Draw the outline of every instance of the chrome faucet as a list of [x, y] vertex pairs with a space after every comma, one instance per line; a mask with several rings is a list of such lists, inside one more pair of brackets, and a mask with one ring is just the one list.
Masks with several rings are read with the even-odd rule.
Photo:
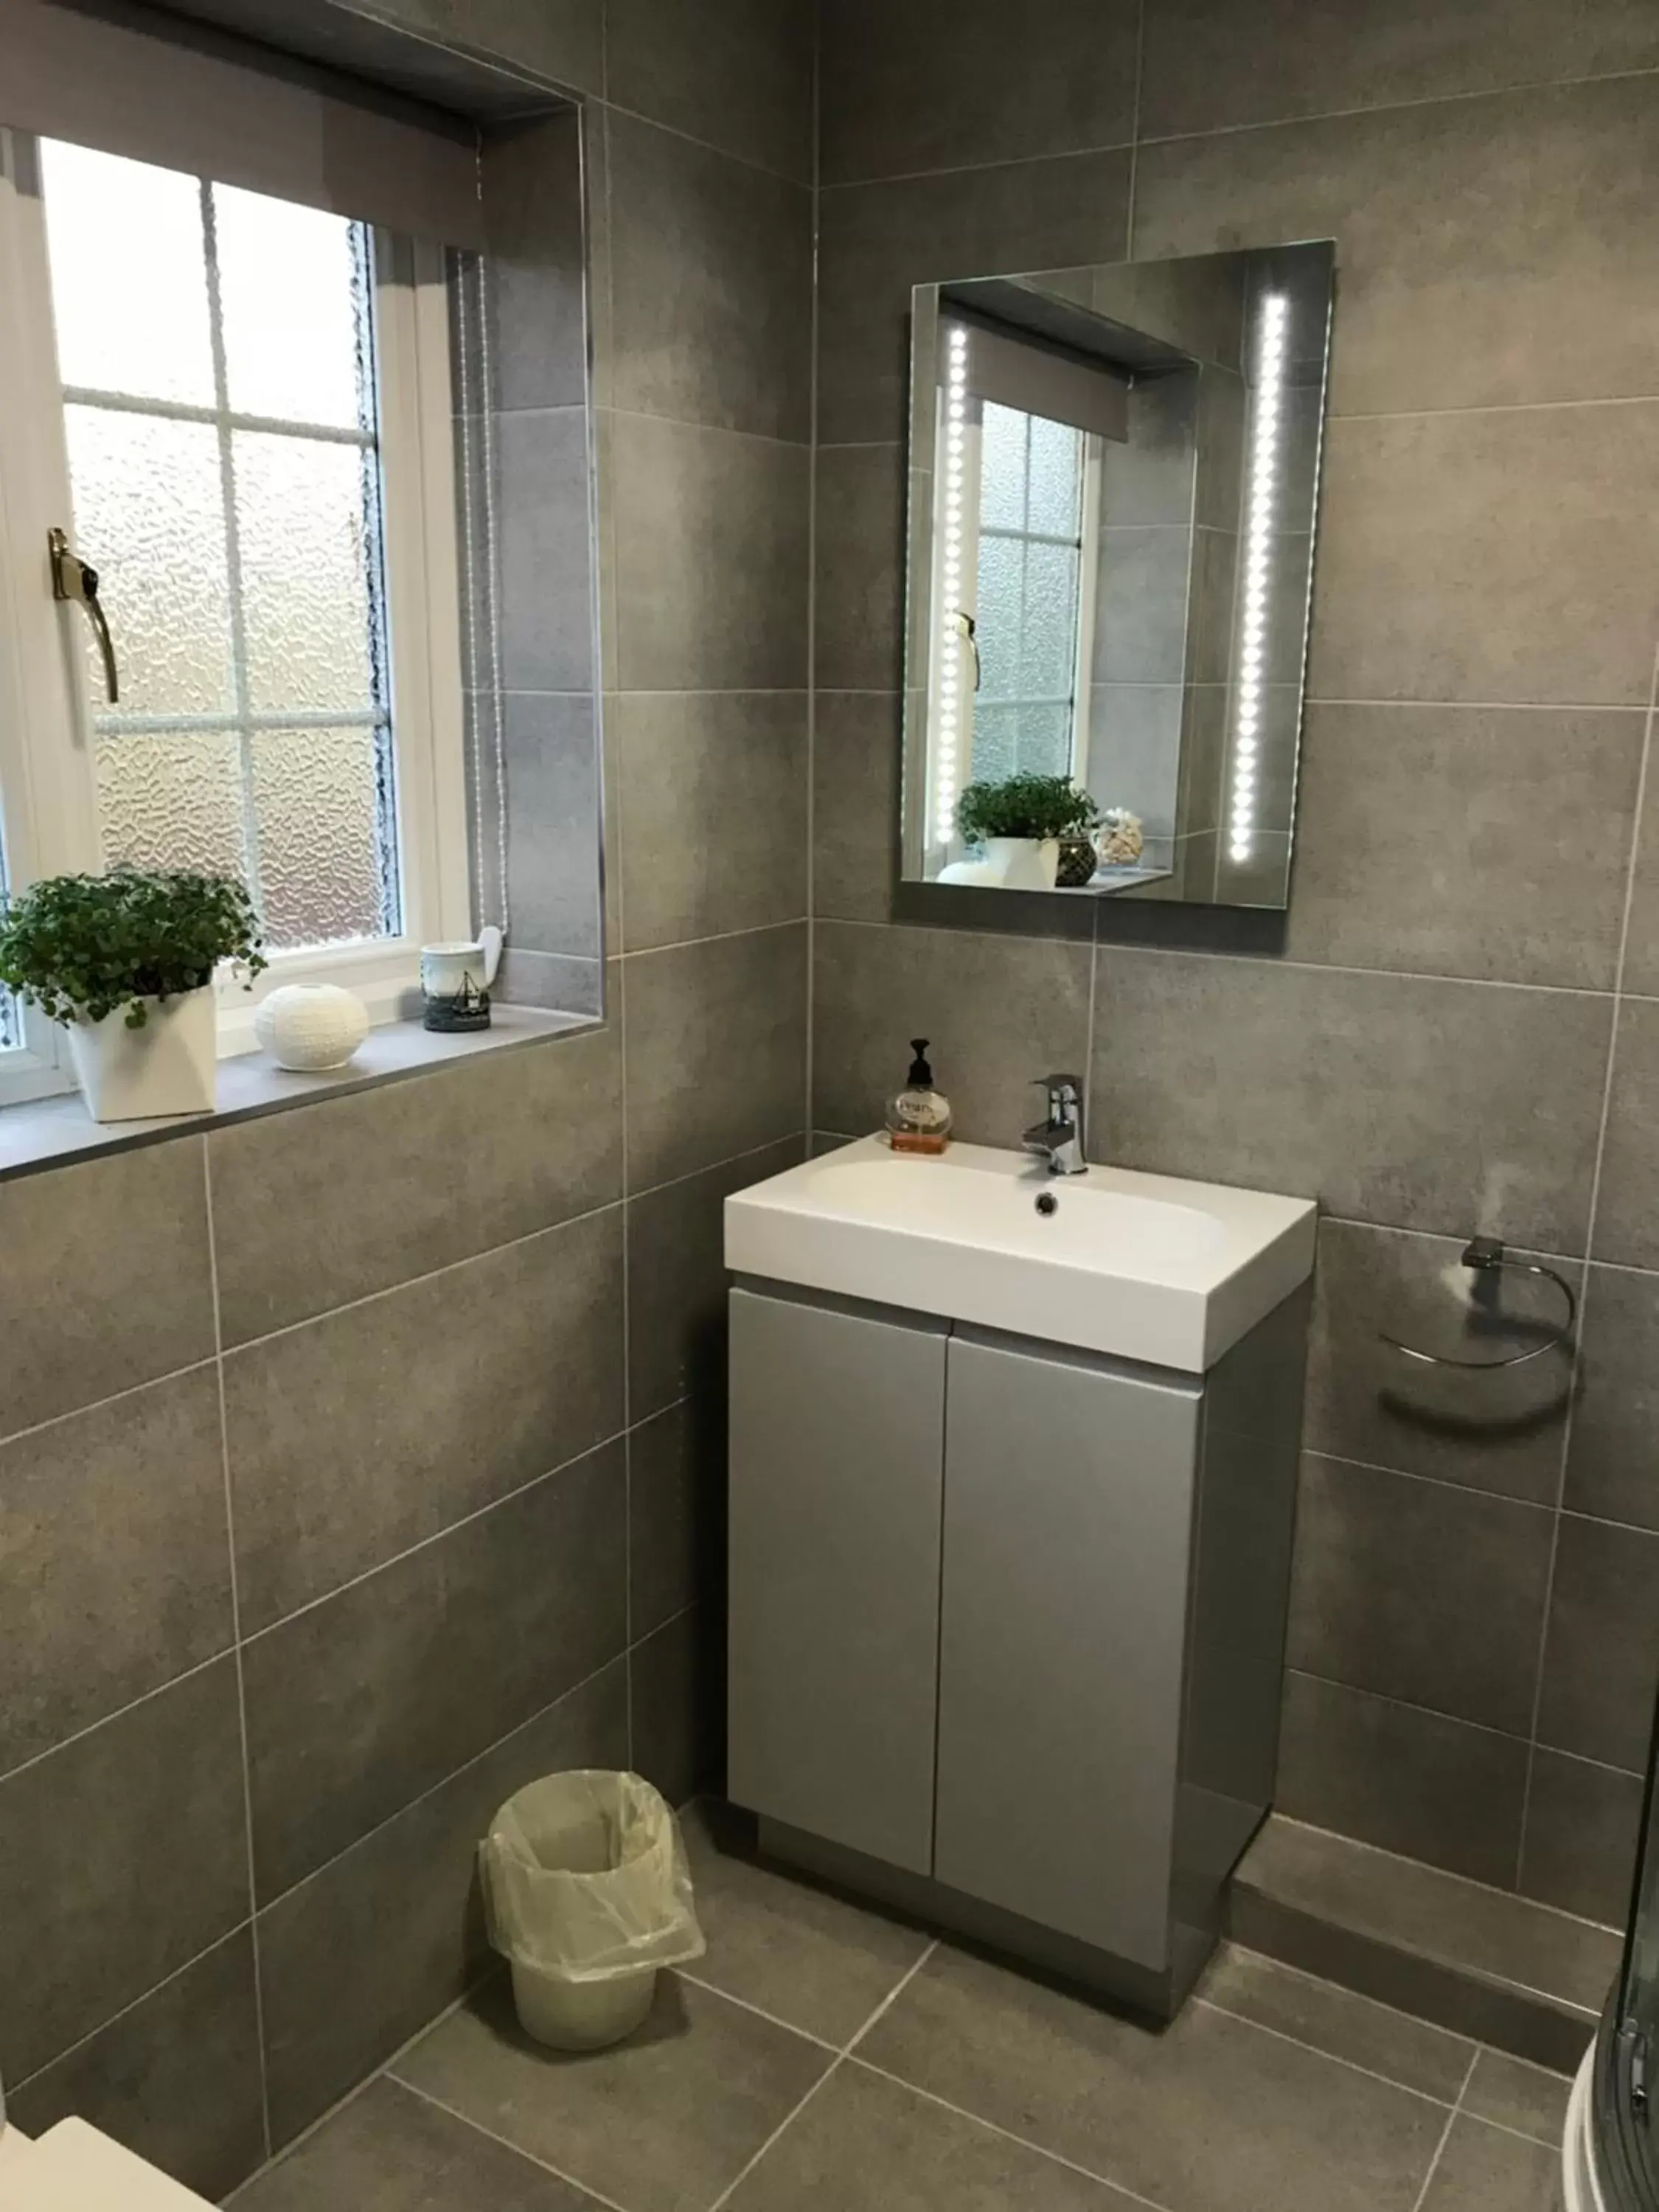
[[1086, 1173], [1082, 1083], [1079, 1076], [1056, 1073], [1036, 1081], [1048, 1094], [1047, 1118], [1024, 1133], [1022, 1144], [1027, 1152], [1047, 1159], [1050, 1174], [1066, 1176]]

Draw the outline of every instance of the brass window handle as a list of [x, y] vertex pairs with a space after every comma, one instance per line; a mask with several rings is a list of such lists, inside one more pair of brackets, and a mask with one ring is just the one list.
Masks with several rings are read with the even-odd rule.
[[47, 534], [54, 600], [78, 602], [84, 609], [96, 636], [104, 667], [107, 702], [117, 704], [119, 695], [117, 662], [110, 630], [99, 598], [97, 571], [72, 551], [64, 531], [54, 526]]

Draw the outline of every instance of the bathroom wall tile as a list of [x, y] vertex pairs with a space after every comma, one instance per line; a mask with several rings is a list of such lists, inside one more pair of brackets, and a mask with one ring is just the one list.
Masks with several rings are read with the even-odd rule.
[[804, 187], [619, 112], [610, 118], [611, 204], [615, 363], [611, 400], [618, 409], [802, 441], [810, 437], [812, 256], [811, 195]]
[[502, 704], [507, 813], [507, 883], [514, 947], [595, 960], [603, 956], [600, 870], [600, 763], [593, 701], [580, 694], [508, 695]]
[[902, 766], [902, 698], [897, 694], [820, 691], [814, 699], [813, 772], [813, 912], [817, 915], [848, 921], [885, 921], [890, 918], [899, 864], [897, 844]]
[[1194, 534], [1188, 527], [1159, 525], [1127, 528], [1106, 527], [1100, 532], [1099, 578], [1096, 605], [1093, 673], [1096, 684], [1180, 685], [1186, 665], [1188, 589], [1194, 562]]
[[621, 687], [628, 690], [799, 689], [806, 666], [808, 454], [804, 447], [640, 416], [612, 417]]
[[1085, 1072], [1089, 1017], [1088, 948], [1037, 939], [1019, 939], [915, 928], [878, 929], [826, 922], [815, 930], [813, 1121], [831, 1129], [860, 1133], [881, 1127], [884, 1100], [902, 1083], [912, 1036], [927, 1036], [938, 1082], [953, 1106], [956, 1134], [970, 1142], [1010, 1146], [1042, 1113], [1036, 1080], [1055, 1070]]
[[606, 1012], [605, 963], [593, 959], [508, 949], [504, 950], [492, 994], [496, 1003], [599, 1018]]
[[495, 56], [574, 90], [598, 92], [602, 88], [604, 45], [602, 0], [387, 0], [381, 13], [429, 37], [465, 52]]
[[807, 902], [807, 695], [798, 692], [622, 695], [611, 703], [611, 720], [618, 750], [625, 949], [634, 951], [779, 923], [805, 915]]
[[1097, 956], [1094, 1108], [1097, 1157], [1158, 1171], [1321, 1197], [1331, 1212], [1390, 1225], [1433, 1229], [1466, 1221], [1517, 1243], [1563, 1252], [1583, 1249], [1610, 1018], [1607, 1000], [1457, 982], [1102, 948]]
[[1531, 1725], [1536, 1658], [1547, 1594], [1554, 1517], [1543, 1510], [1416, 1478], [1308, 1455], [1301, 1464], [1286, 1662], [1306, 1674], [1524, 1736]]
[[477, 1846], [495, 1810], [516, 1789], [547, 1772], [589, 1766], [621, 1770], [629, 1765], [626, 1662], [620, 1657], [260, 1913], [258, 1926], [273, 2137], [278, 2146], [294, 2137], [463, 1991], [489, 1957], [477, 1875]]
[[1547, 407], [1332, 422], [1327, 443], [1310, 677], [1313, 697], [1368, 701], [1405, 699], [1645, 707], [1651, 674], [1654, 564], [1659, 557], [1659, 402], [1615, 407]]
[[903, 681], [904, 550], [907, 523], [905, 474], [902, 450], [896, 446], [820, 447], [816, 456], [817, 492], [815, 556], [815, 679], [819, 688], [893, 691]]
[[592, 622], [589, 448], [586, 413], [580, 406], [507, 412], [497, 418], [495, 455], [498, 483], [498, 593], [502, 683], [507, 690], [591, 692], [595, 687]]
[[986, 165], [1126, 143], [1133, 135], [1138, 25], [1129, 0], [1045, 0], [1013, 38], [1006, 9], [991, 0], [917, 0], [896, 9], [881, 0], [830, 0], [821, 15], [821, 179], [826, 185]]
[[[1560, 1325], [1560, 1296], [1533, 1277], [1504, 1274], [1492, 1334], [1469, 1294], [1482, 1279], [1460, 1264], [1468, 1237], [1431, 1237], [1328, 1219], [1321, 1222], [1305, 1417], [1305, 1442], [1312, 1450], [1553, 1507], [1557, 1499], [1571, 1382], [1571, 1353], [1564, 1346], [1515, 1368], [1483, 1374], [1430, 1367], [1406, 1359], [1382, 1334], [1449, 1356], [1486, 1358], [1528, 1348]], [[1580, 1271], [1570, 1263], [1556, 1264], [1576, 1284]]]
[[1574, 1512], [1659, 1531], [1659, 1468], [1653, 1452], [1653, 1437], [1659, 1430], [1659, 1277], [1599, 1267], [1592, 1269], [1583, 1310], [1575, 1403], [1563, 1503]]
[[261, 1902], [270, 1901], [606, 1662], [622, 1646], [625, 1634], [626, 1507], [623, 1445], [615, 1443], [252, 1640], [244, 1655], [257, 1882]]
[[1183, 691], [1179, 681], [1170, 684], [1117, 684], [1093, 685], [1090, 696], [1089, 787], [1104, 805], [1126, 805], [1140, 817], [1147, 837], [1169, 839], [1176, 834], [1180, 784], [1183, 768]]
[[627, 1208], [630, 1320], [629, 1351], [630, 1418], [640, 1422], [689, 1395], [724, 1404], [727, 1277], [724, 1263], [723, 1209], [725, 1197], [801, 1162], [804, 1139], [797, 1133], [761, 1150], [631, 1199]]
[[211, 1366], [174, 1376], [0, 1446], [0, 1645], [9, 1655], [0, 1681], [0, 1773], [15, 1766], [228, 1647], [233, 1627], [218, 1384]]
[[1607, 990], [1613, 984], [1624, 905], [1625, 867], [1641, 763], [1644, 717], [1637, 713], [1399, 706], [1316, 705], [1308, 709], [1301, 757], [1294, 887], [1285, 947], [1294, 957], [1341, 964]]
[[1656, 1163], [1650, 1135], [1659, 1115], [1659, 1001], [1626, 999], [1620, 1006], [1595, 1228], [1595, 1252], [1598, 1259], [1635, 1267], [1659, 1267], [1659, 1163]]
[[[1339, 240], [1340, 297], [1333, 328], [1332, 404], [1338, 415], [1653, 395], [1659, 249], [1644, 215], [1659, 183], [1659, 78], [1649, 76], [1394, 110], [1143, 148], [1137, 171], [1136, 252], [1144, 255], [1185, 254], [1323, 235]], [[1593, 348], [1563, 347], [1563, 328], [1595, 331]]]
[[202, 1153], [195, 1139], [179, 1139], [0, 1184], [0, 1249], [7, 1256], [0, 1283], [0, 1334], [8, 1352], [0, 1379], [0, 1435], [9, 1435], [212, 1355], [214, 1334]]
[[1498, 1887], [1512, 1887], [1520, 1840], [1528, 1753], [1522, 1741], [1292, 1672], [1286, 1675], [1275, 1807], [1285, 1815]]
[[1566, 1911], [1622, 1929], [1630, 1910], [1644, 1785], [1641, 1776], [1589, 1763], [1540, 1747], [1535, 1752], [1528, 1803], [1520, 1887], [1523, 1893]]
[[[233, 1346], [593, 1209], [621, 1194], [621, 1029], [610, 1028], [480, 1056], [457, 1067], [217, 1130], [210, 1140], [219, 1286], [225, 1342]], [[171, 1146], [142, 1156], [159, 1161]]]
[[623, 1425], [623, 1212], [614, 1206], [230, 1355], [225, 1369], [227, 1425], [244, 1632], [251, 1634], [620, 1432]]
[[1175, 0], [1148, 13], [1139, 126], [1144, 136], [1206, 131], [1299, 115], [1325, 114], [1659, 65], [1659, 28], [1630, 0], [1592, 0], [1567, 12], [1547, 0], [1474, 0], [1453, 15], [1423, 0], [1389, 0], [1355, 13], [1342, 9], [1310, 11], [1296, 0], [1270, 0], [1242, 16], [1224, 0]]
[[724, 0], [718, 9], [688, 9], [680, 0], [608, 0], [610, 96], [620, 105], [805, 184], [812, 182], [814, 21], [807, 0]]
[[[482, 200], [488, 228], [495, 404], [505, 410], [584, 405], [587, 396], [582, 171], [584, 153], [590, 166], [602, 159], [604, 134], [595, 116], [587, 125], [586, 149], [581, 112], [571, 109], [486, 136], [481, 151]], [[597, 208], [603, 187], [592, 191]]]
[[1537, 1736], [1540, 1744], [1634, 1771], [1646, 1765], [1659, 1670], [1659, 1535], [1566, 1515], [1561, 1518], [1545, 1654]]
[[710, 1394], [699, 1400], [688, 1400], [635, 1428], [629, 1438], [629, 1635], [635, 1642], [653, 1633], [703, 1595], [719, 1593], [724, 1571], [726, 1509], [725, 1431], [718, 1404], [710, 1402]]
[[174, 1684], [0, 1782], [0, 1986], [7, 1994], [0, 2018], [0, 2075], [20, 2084], [230, 1932], [248, 1915], [247, 1863], [235, 1666], [225, 1657]]
[[1659, 998], [1659, 780], [1650, 779], [1646, 787], [1634, 861], [1621, 986], [1624, 990]]
[[591, 2212], [593, 2200], [524, 2156], [392, 2079], [374, 2080], [324, 2127], [264, 2174], [238, 2201], [238, 2212], [335, 2212], [335, 2208], [358, 2208], [362, 2212], [444, 2212], [446, 2208], [489, 2207], [491, 2212]]
[[725, 1697], [725, 1623], [717, 1607], [702, 1603], [683, 1613], [630, 1650], [629, 1661], [632, 1698], [633, 1765], [675, 1807], [682, 1806], [702, 1790], [721, 1791], [724, 1784]]
[[644, 1190], [773, 1141], [805, 1123], [805, 926], [793, 924], [633, 956], [626, 964], [626, 1058], [629, 1188]]
[[252, 1936], [245, 1928], [226, 1940], [26, 2083], [8, 2088], [8, 2120], [28, 2136], [38, 2136], [65, 2118], [80, 2117], [192, 2191], [216, 2202], [260, 2165], [265, 2157], [258, 2006]]
[[898, 438], [907, 424], [910, 293], [917, 284], [1121, 260], [1127, 254], [1129, 155], [1117, 150], [1001, 162], [934, 175], [826, 190], [819, 198], [818, 435], [829, 443]]

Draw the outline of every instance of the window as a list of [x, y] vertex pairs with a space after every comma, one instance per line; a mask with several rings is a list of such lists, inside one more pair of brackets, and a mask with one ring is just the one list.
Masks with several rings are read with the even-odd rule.
[[[240, 876], [261, 911], [276, 981], [324, 972], [351, 983], [387, 1018], [414, 984], [420, 940], [468, 931], [447, 311], [439, 254], [333, 214], [73, 145], [11, 137], [0, 185], [0, 630], [11, 617], [14, 730], [0, 732], [0, 798], [9, 878], [117, 864], [210, 869]], [[55, 524], [96, 572], [120, 680], [114, 701], [89, 623], [42, 588], [46, 530]], [[251, 1037], [249, 1001], [227, 993], [222, 1046], [237, 1049]], [[10, 1009], [0, 1051], [39, 1047]]]

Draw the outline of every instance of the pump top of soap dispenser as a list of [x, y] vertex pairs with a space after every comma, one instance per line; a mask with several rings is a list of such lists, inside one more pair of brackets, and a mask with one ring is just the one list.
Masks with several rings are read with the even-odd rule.
[[927, 1056], [928, 1039], [915, 1038], [910, 1041], [914, 1055], [904, 1089], [889, 1101], [885, 1116], [890, 1144], [895, 1152], [935, 1154], [943, 1153], [949, 1141], [952, 1117], [949, 1102], [935, 1089], [933, 1074]]

